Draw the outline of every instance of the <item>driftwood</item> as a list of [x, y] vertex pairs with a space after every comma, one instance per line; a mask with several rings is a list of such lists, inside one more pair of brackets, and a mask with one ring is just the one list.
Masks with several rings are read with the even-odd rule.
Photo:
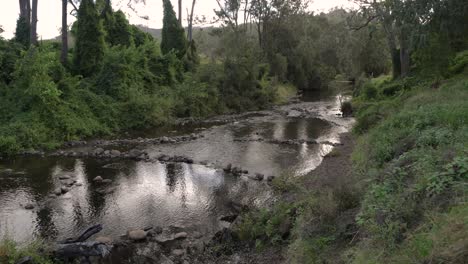
[[74, 243], [83, 242], [93, 235], [99, 233], [103, 228], [101, 224], [97, 224], [97, 225], [91, 227], [84, 231], [79, 237], [75, 238], [68, 238], [64, 241], [63, 241], [59, 244], [70, 244]]
[[111, 252], [113, 246], [103, 243], [94, 241], [92, 242], [84, 242], [89, 238], [95, 234], [99, 233], [103, 228], [101, 224], [99, 224], [86, 229], [81, 235], [76, 238], [69, 238], [61, 242], [56, 245], [55, 253], [55, 257], [67, 261], [72, 260], [77, 258], [81, 258], [83, 263], [90, 263], [89, 257], [95, 256], [104, 257], [108, 256]]

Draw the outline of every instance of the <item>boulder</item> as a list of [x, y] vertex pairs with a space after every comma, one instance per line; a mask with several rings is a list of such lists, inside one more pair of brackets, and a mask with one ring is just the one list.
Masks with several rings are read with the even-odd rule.
[[231, 172], [232, 168], [232, 164], [228, 164], [223, 170], [226, 172]]
[[62, 194], [62, 192], [61, 188], [57, 188], [54, 190], [54, 194], [58, 196]]
[[270, 182], [274, 180], [275, 178], [275, 176], [268, 176], [267, 179], [268, 182]]
[[235, 221], [235, 219], [239, 216], [237, 215], [228, 215], [226, 216], [220, 217], [220, 220], [223, 221], [231, 223]]
[[95, 241], [98, 242], [105, 244], [112, 245], [113, 243], [113, 239], [109, 237], [104, 236], [100, 236], [96, 238]]
[[103, 153], [104, 151], [104, 149], [102, 148], [96, 148], [93, 152], [94, 155], [99, 155]]
[[193, 233], [193, 237], [196, 239], [200, 239], [203, 235], [199, 232], [197, 231]]
[[65, 186], [62, 186], [61, 189], [61, 193], [64, 194], [70, 191], [71, 190], [67, 187]]
[[173, 251], [172, 249], [171, 255], [175, 256], [176, 257], [180, 257], [184, 255], [185, 254], [185, 250], [181, 249], [174, 249]]
[[30, 210], [34, 209], [35, 206], [33, 204], [29, 203], [25, 205], [24, 208], [28, 210]]
[[259, 173], [254, 174], [256, 175], [252, 175], [248, 176], [249, 178], [253, 180], [262, 181], [264, 179], [264, 175]]
[[102, 182], [103, 180], [104, 179], [100, 176], [98, 176], [94, 178], [93, 181], [98, 182]]
[[116, 150], [111, 150], [110, 152], [110, 156], [113, 157], [120, 157], [121, 153], [120, 151]]
[[185, 232], [182, 232], [178, 233], [174, 235], [174, 239], [184, 239], [188, 237], [188, 234]]
[[147, 235], [147, 232], [143, 230], [131, 230], [127, 232], [127, 237], [131, 240], [136, 241], [140, 241], [146, 239]]

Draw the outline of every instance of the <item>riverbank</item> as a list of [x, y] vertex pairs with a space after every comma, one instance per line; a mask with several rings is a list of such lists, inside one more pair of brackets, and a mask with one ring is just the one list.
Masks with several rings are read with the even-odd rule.
[[[190, 263], [234, 263], [245, 264], [313, 263], [307, 261], [326, 256], [330, 263], [338, 263], [331, 260], [338, 256], [333, 253], [354, 242], [353, 240], [357, 234], [357, 227], [354, 219], [357, 212], [356, 194], [352, 188], [353, 184], [351, 155], [355, 146], [355, 137], [349, 132], [340, 135], [340, 143], [335, 145], [334, 150], [325, 156], [321, 164], [311, 172], [301, 177], [290, 177], [283, 175], [273, 180], [271, 184], [277, 194], [277, 203], [270, 208], [258, 209], [253, 208], [242, 213], [231, 226], [214, 237], [204, 253], [190, 256]], [[322, 236], [311, 241], [303, 236], [311, 236], [318, 233]], [[337, 226], [338, 228], [332, 232], [326, 227]], [[321, 219], [317, 220], [309, 219], [313, 214]], [[324, 239], [333, 235], [333, 241]]]
[[[468, 173], [467, 150], [468, 96], [468, 81], [465, 75], [458, 75], [434, 85], [430, 79], [418, 77], [392, 81], [386, 76], [371, 81], [361, 90], [356, 91], [353, 103], [357, 120], [353, 135], [342, 134], [343, 146], [337, 146], [319, 166], [304, 178], [282, 177], [274, 180], [273, 185], [281, 193], [279, 201], [270, 209], [246, 212], [234, 228], [239, 245], [248, 244], [250, 255], [245, 253], [241, 263], [421, 263], [429, 262], [448, 263], [463, 263], [467, 258], [468, 218], [466, 201]], [[243, 253], [233, 253], [238, 260]]]

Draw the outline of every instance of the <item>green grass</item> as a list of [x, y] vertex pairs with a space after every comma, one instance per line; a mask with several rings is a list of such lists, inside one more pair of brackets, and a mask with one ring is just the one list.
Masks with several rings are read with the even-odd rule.
[[4, 238], [0, 243], [0, 263], [9, 264], [15, 264], [24, 257], [31, 257], [33, 263], [38, 264], [50, 264], [57, 263], [50, 259], [47, 255], [48, 249], [44, 242], [40, 241], [35, 241], [23, 246], [19, 245], [11, 240]]
[[[360, 135], [353, 157], [356, 173], [367, 185], [357, 222], [365, 235], [361, 242], [350, 251], [355, 263], [420, 263], [436, 260], [458, 263], [460, 246], [465, 250], [468, 243], [466, 220], [468, 216], [466, 205], [468, 189], [468, 113], [468, 78], [464, 76], [457, 76], [445, 81], [438, 89], [424, 84], [413, 87], [399, 96], [379, 96], [370, 100], [363, 95], [355, 100], [360, 104], [355, 131]], [[458, 230], [451, 228], [448, 219], [462, 221]], [[386, 84], [381, 84], [375, 88], [381, 92]]]

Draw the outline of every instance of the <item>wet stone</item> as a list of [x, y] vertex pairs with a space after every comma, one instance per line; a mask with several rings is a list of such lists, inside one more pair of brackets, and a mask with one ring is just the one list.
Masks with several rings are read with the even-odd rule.
[[104, 179], [100, 176], [98, 176], [94, 178], [93, 181], [98, 182], [102, 182], [103, 180]]
[[130, 230], [132, 231], [128, 231], [127, 236], [130, 240], [137, 241], [138, 241], [146, 239], [147, 236], [147, 232], [143, 230]]
[[188, 234], [185, 232], [182, 232], [178, 233], [174, 235], [174, 239], [184, 239], [188, 237]]

